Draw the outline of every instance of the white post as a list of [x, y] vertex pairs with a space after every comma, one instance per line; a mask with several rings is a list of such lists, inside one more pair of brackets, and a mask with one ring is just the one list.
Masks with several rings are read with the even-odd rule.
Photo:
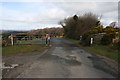
[[14, 45], [13, 36], [11, 33], [11, 41], [12, 47]]
[[82, 40], [82, 36], [80, 36], [80, 42]]
[[91, 38], [91, 42], [90, 42], [92, 46], [93, 42], [93, 38]]

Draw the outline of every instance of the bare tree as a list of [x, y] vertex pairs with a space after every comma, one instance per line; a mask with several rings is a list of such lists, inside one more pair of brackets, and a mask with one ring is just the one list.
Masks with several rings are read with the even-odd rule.
[[95, 27], [99, 25], [100, 25], [100, 20], [99, 22], [98, 16], [90, 12], [89, 13], [85, 13], [85, 14], [81, 16], [75, 15], [66, 19], [65, 19], [62, 21], [60, 21], [60, 25], [63, 26], [65, 35], [67, 37], [75, 39], [79, 39], [79, 35], [80, 37], [82, 35], [93, 27]]

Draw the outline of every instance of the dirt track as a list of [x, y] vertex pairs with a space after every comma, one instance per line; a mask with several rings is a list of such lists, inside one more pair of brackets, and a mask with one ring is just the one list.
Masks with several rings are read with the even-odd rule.
[[[30, 53], [22, 54], [12, 55], [8, 57], [3, 57], [3, 61], [9, 63], [7, 64], [12, 64], [16, 63], [21, 65], [20, 66], [13, 69], [7, 72], [9, 73], [6, 74], [4, 73], [3, 77], [16, 78], [16, 77], [19, 78], [110, 78], [114, 77], [110, 74], [112, 74], [109, 70], [111, 69], [103, 60], [92, 54], [84, 50], [73, 43], [62, 38], [53, 38], [52, 41], [52, 47], [48, 50], [47, 50], [42, 53], [43, 52]], [[73, 55], [77, 57], [76, 60], [72, 60], [66, 56]]]

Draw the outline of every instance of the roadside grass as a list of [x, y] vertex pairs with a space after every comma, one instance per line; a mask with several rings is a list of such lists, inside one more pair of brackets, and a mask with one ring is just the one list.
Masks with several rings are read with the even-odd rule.
[[92, 45], [94, 46], [90, 46], [84, 47], [84, 48], [92, 52], [100, 55], [105, 56], [116, 61], [118, 61], [118, 51], [116, 50], [111, 49], [107, 46], [101, 45]]
[[74, 43], [79, 45], [86, 50], [87, 50], [93, 53], [101, 55], [107, 57], [116, 61], [118, 61], [118, 51], [116, 50], [114, 50], [110, 48], [106, 45], [96, 45], [88, 46], [84, 46], [80, 45], [80, 41], [79, 40], [75, 40], [66, 38], [64, 38], [70, 41], [74, 42]]
[[34, 45], [36, 44], [32, 45], [18, 45], [10, 46], [2, 47], [2, 53], [3, 57], [5, 54], [6, 56], [9, 55], [18, 53], [22, 53], [33, 52], [38, 52], [43, 50], [46, 49], [45, 45], [43, 44], [36, 45], [38, 44]]

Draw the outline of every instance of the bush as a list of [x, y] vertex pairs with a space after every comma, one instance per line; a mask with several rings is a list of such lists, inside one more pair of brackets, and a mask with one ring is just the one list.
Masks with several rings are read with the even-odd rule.
[[110, 49], [120, 50], [120, 40], [116, 43], [112, 43], [110, 47], [112, 48]]
[[8, 39], [8, 36], [4, 36], [2, 39], [2, 46], [6, 46], [11, 45], [11, 41], [9, 37]]
[[110, 44], [111, 42], [112, 44], [112, 40], [115, 36], [115, 34], [114, 33], [106, 33], [101, 40], [101, 44], [106, 45]]
[[87, 34], [85, 34], [82, 38], [82, 45], [85, 46], [90, 46], [90, 40], [91, 36]]
[[76, 15], [63, 19], [65, 20], [60, 21], [59, 23], [64, 29], [64, 33], [67, 38], [74, 39], [78, 40], [81, 35], [83, 35], [92, 28], [97, 26], [100, 25], [100, 22], [97, 15], [90, 12], [91, 13], [85, 13], [84, 15], [78, 16], [80, 15]]

